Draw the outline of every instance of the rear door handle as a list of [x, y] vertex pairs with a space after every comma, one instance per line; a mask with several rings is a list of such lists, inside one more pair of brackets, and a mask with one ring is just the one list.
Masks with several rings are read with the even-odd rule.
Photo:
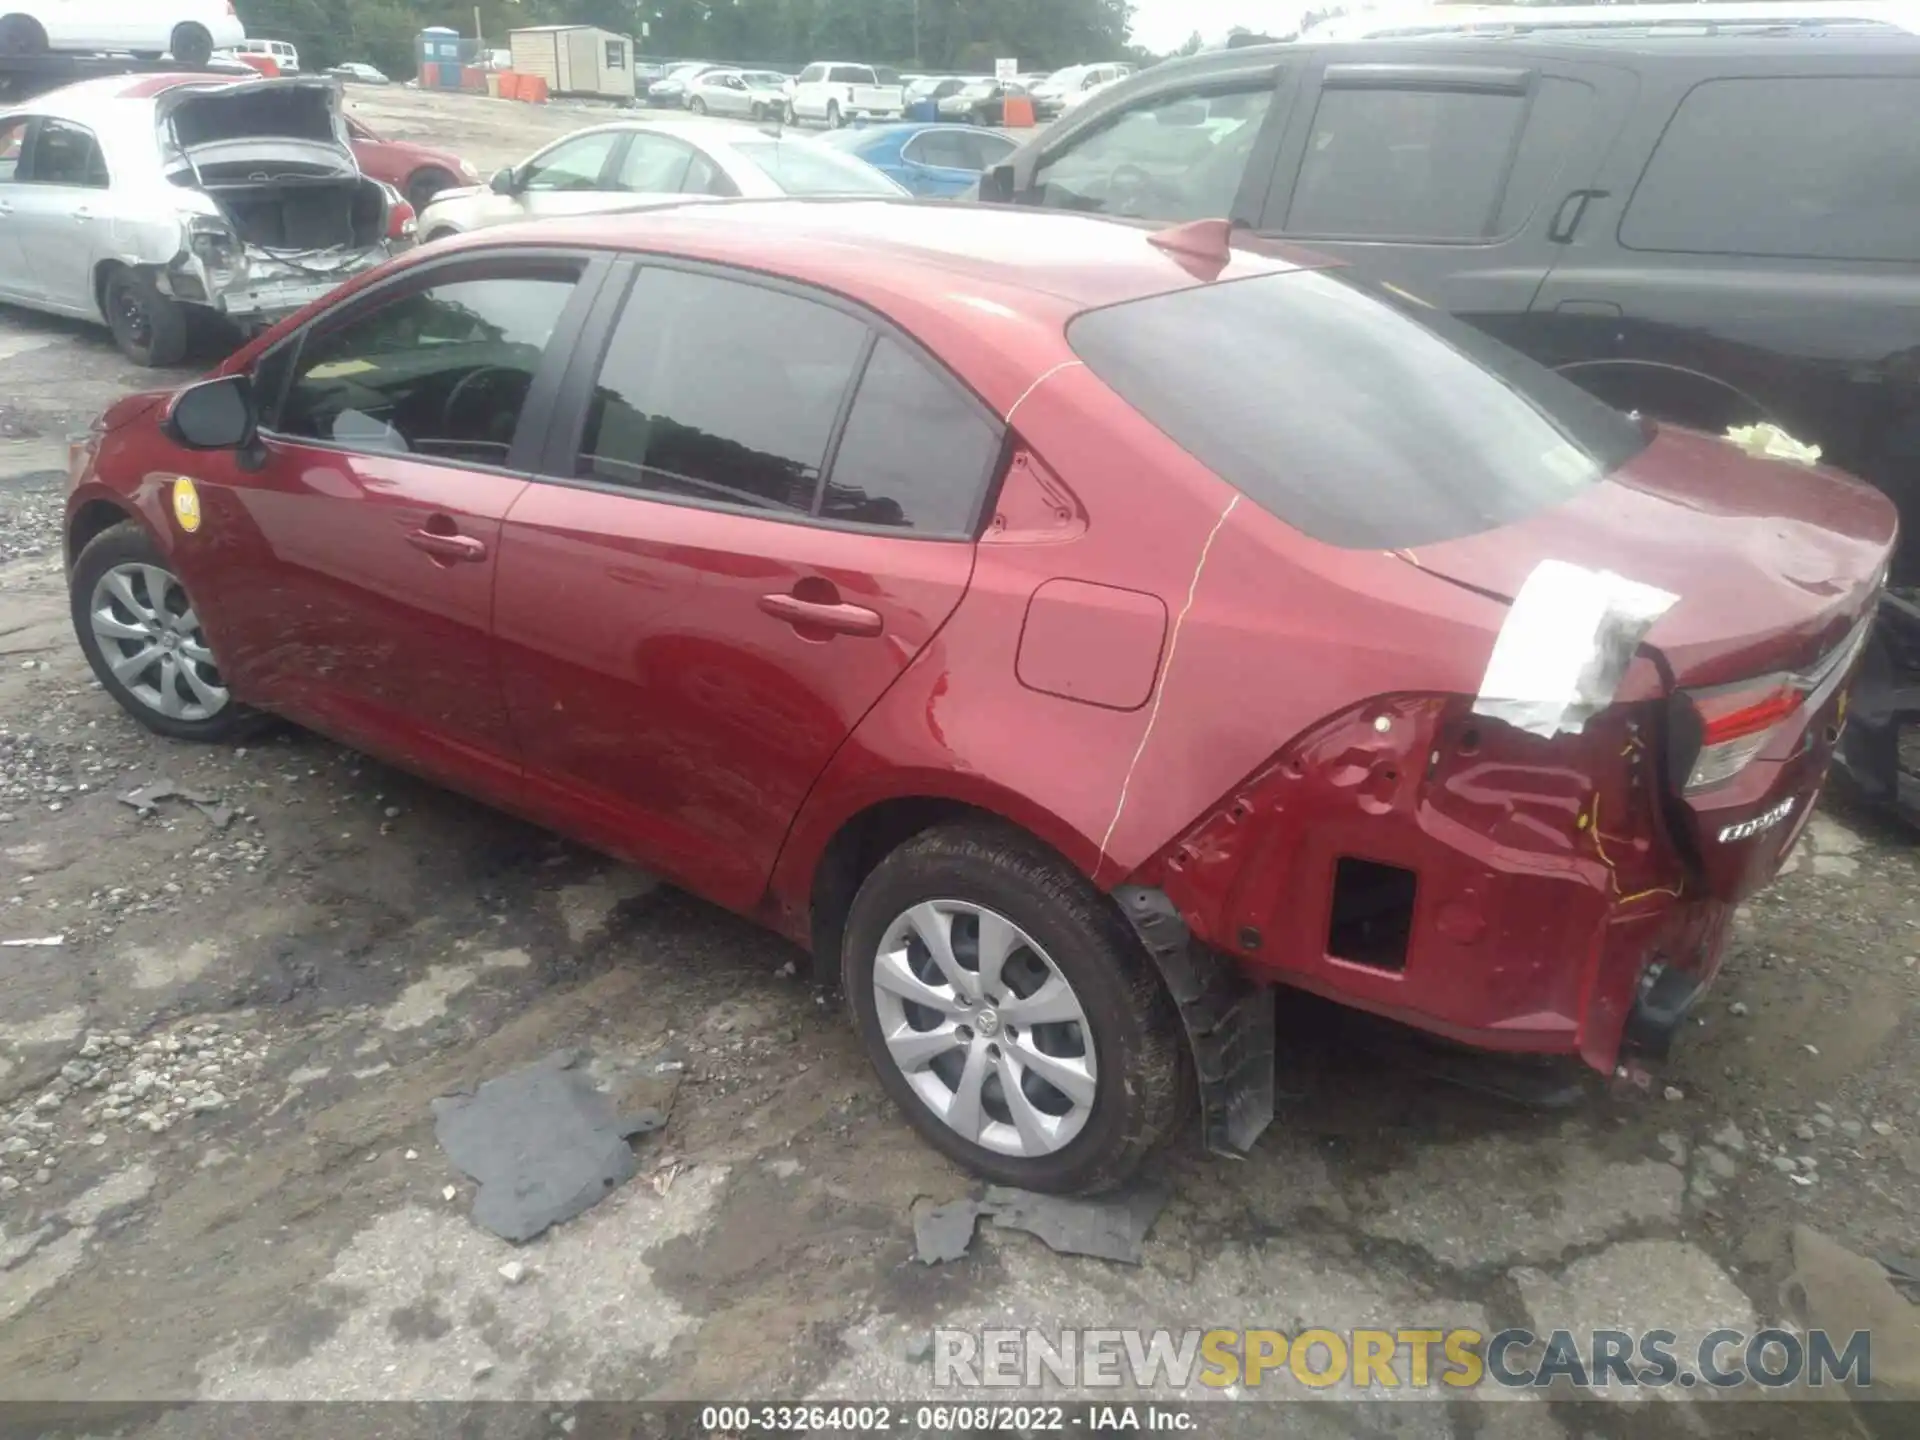
[[417, 530], [407, 533], [406, 538], [409, 544], [435, 558], [451, 562], [475, 562], [484, 560], [489, 552], [485, 542], [473, 537], [456, 534], [444, 534], [426, 530]]
[[1590, 189], [1573, 191], [1565, 198], [1556, 212], [1549, 227], [1547, 237], [1551, 243], [1564, 244], [1571, 242], [1591, 200], [1607, 197], [1608, 192]]
[[798, 627], [815, 628], [862, 638], [878, 637], [883, 633], [884, 623], [880, 614], [873, 610], [852, 604], [806, 601], [790, 594], [776, 593], [762, 596], [758, 603], [763, 612]]

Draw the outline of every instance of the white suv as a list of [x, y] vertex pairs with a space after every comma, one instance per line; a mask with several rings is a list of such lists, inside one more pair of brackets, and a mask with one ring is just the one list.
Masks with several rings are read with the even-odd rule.
[[295, 74], [300, 72], [299, 52], [293, 44], [284, 41], [250, 38], [233, 47], [234, 53], [263, 55], [272, 58], [283, 74]]
[[857, 116], [899, 118], [905, 111], [905, 88], [900, 74], [889, 68], [855, 63], [817, 62], [808, 66], [794, 82], [787, 104], [787, 118], [790, 124], [805, 120], [825, 122], [832, 129]]

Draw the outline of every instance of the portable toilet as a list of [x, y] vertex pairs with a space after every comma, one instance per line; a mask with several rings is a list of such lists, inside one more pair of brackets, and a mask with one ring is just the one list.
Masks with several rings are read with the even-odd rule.
[[424, 89], [441, 88], [459, 88], [462, 53], [461, 37], [458, 31], [447, 27], [430, 27], [418, 33], [416, 45], [420, 87]]

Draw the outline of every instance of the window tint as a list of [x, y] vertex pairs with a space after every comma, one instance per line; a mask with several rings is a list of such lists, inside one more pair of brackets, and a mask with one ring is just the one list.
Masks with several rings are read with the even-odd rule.
[[1915, 119], [1920, 116], [1920, 79], [1891, 77], [1725, 79], [1701, 84], [1685, 97], [1634, 193], [1619, 232], [1628, 248], [1765, 256], [1894, 261], [1920, 261], [1920, 150], [1915, 147]]
[[1356, 88], [1326, 90], [1320, 99], [1285, 227], [1290, 234], [1471, 240], [1493, 235], [1513, 142], [1525, 109], [1523, 95], [1467, 91]]
[[312, 332], [302, 346], [274, 428], [281, 435], [317, 440], [350, 449], [401, 454], [495, 466], [505, 465], [534, 374], [573, 288], [574, 274], [551, 272], [445, 282], [395, 299], [332, 330]]
[[898, 72], [884, 67], [878, 67], [874, 73], [876, 83], [886, 86], [894, 86], [901, 85], [902, 81]]
[[[1091, 370], [1173, 440], [1263, 508], [1316, 540], [1352, 548], [1402, 548], [1482, 532], [1560, 504], [1645, 448], [1646, 431], [1576, 386], [1441, 311], [1328, 273], [1301, 271], [1185, 290], [1083, 314], [1069, 327], [1069, 342]], [[1169, 366], [1169, 355], [1209, 356], [1207, 362]]]
[[964, 137], [972, 152], [972, 159], [968, 168], [984, 170], [1000, 163], [1008, 158], [1018, 147], [1015, 142], [1002, 136], [978, 133]]
[[818, 64], [807, 66], [798, 77], [797, 83], [817, 83], [825, 79], [826, 67]]
[[690, 147], [661, 135], [637, 132], [630, 136], [629, 148], [618, 173], [616, 187], [623, 191], [639, 193], [680, 193], [685, 189], [694, 152]]
[[[1525, 224], [1561, 172], [1567, 158], [1593, 121], [1594, 92], [1586, 83], [1542, 75], [1526, 115], [1525, 127], [1505, 189], [1493, 235], [1509, 236]], [[1551, 190], [1556, 201], [1566, 187]]]
[[832, 79], [836, 83], [874, 84], [872, 72], [864, 67], [846, 66], [839, 66], [834, 68]]
[[866, 343], [867, 327], [838, 310], [764, 287], [651, 267], [641, 272], [617, 325], [598, 381], [575, 473], [633, 489], [805, 515], [813, 510], [828, 439]]
[[759, 138], [733, 141], [732, 150], [770, 176], [785, 194], [793, 195], [899, 195], [899, 187], [867, 163], [804, 140], [792, 141]]
[[57, 120], [44, 120], [34, 141], [27, 175], [34, 183], [104, 189], [109, 183], [104, 157], [92, 133], [81, 127]]
[[1123, 111], [1101, 127], [1074, 140], [1039, 166], [1033, 183], [1036, 202], [1050, 208], [1176, 221], [1229, 216], [1274, 91], [1263, 89], [1155, 97]]
[[523, 178], [523, 188], [531, 190], [594, 190], [599, 188], [604, 168], [621, 134], [607, 130], [563, 142], [529, 163]]
[[971, 533], [981, 498], [999, 452], [1001, 433], [956, 386], [894, 340], [881, 337], [873, 350], [839, 446], [820, 512], [825, 519], [952, 535]]
[[25, 135], [29, 120], [23, 117], [0, 126], [0, 184], [14, 180], [21, 160]]

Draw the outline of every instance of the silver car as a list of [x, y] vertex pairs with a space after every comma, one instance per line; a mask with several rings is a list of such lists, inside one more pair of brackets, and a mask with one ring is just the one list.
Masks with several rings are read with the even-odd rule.
[[212, 76], [124, 75], [83, 82], [0, 112], [0, 300], [108, 324], [123, 354], [142, 367], [178, 364], [188, 349], [190, 312], [217, 313], [245, 330], [263, 327], [321, 297], [343, 281], [386, 260], [398, 242], [394, 191], [360, 173], [344, 136], [336, 83], [321, 77], [233, 80]]
[[707, 71], [694, 77], [687, 85], [685, 99], [686, 107], [696, 114], [712, 114], [760, 120], [780, 118], [785, 110], [787, 77], [773, 72], [721, 69]]
[[580, 131], [549, 146], [520, 165], [498, 172], [486, 186], [442, 191], [419, 217], [418, 232], [425, 242], [488, 226], [540, 218], [602, 213], [653, 199], [777, 198], [783, 196], [904, 196], [909, 192], [868, 163], [791, 132], [770, 133], [717, 119], [688, 119], [619, 122]]

